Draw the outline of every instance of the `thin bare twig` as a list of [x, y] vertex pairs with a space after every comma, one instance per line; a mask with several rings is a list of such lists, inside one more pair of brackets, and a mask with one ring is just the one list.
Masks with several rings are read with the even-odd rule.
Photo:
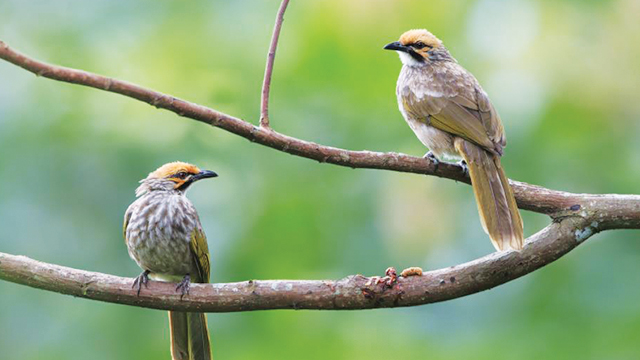
[[268, 113], [269, 99], [273, 68], [274, 64], [276, 51], [279, 39], [280, 33], [284, 18], [284, 14], [290, 0], [283, 0], [278, 11], [268, 54], [262, 90], [261, 101], [260, 124], [260, 128], [270, 128], [270, 123]]

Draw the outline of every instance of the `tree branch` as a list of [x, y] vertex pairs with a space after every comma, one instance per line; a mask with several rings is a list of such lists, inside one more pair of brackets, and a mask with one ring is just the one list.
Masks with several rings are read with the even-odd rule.
[[271, 82], [276, 50], [282, 25], [284, 18], [284, 14], [290, 0], [283, 0], [278, 11], [268, 54], [262, 90], [261, 103], [260, 128], [269, 128], [270, 126], [268, 112], [270, 89]]
[[[510, 181], [520, 208], [550, 215], [554, 220], [551, 225], [529, 238], [523, 252], [495, 253], [465, 264], [428, 272], [420, 277], [401, 278], [392, 286], [367, 284], [371, 280], [359, 274], [336, 281], [293, 281], [281, 280], [218, 284], [194, 284], [189, 296], [183, 300], [175, 293], [173, 284], [154, 282], [138, 296], [131, 286], [133, 280], [103, 274], [87, 272], [39, 262], [23, 257], [0, 253], [0, 279], [52, 291], [98, 300], [161, 309], [218, 312], [292, 308], [297, 309], [361, 309], [419, 305], [452, 299], [489, 289], [524, 275], [556, 260], [599, 231], [622, 228], [640, 229], [640, 196], [575, 194], [552, 190], [516, 181]], [[260, 127], [215, 110], [126, 82], [78, 70], [43, 63], [13, 50], [0, 40], [0, 58], [41, 76], [60, 81], [83, 85], [127, 96], [191, 119], [207, 123], [268, 147], [294, 155], [347, 167], [381, 169], [436, 176], [469, 183], [469, 179], [458, 165], [441, 163], [437, 166], [429, 160], [396, 153], [353, 151], [321, 145], [287, 136], [268, 128], [268, 97], [273, 61], [283, 14], [289, 1], [283, 0], [277, 20], [265, 76]]]
[[[59, 81], [82, 85], [123, 95], [175, 113], [180, 116], [199, 121], [225, 130], [265, 146], [294, 155], [332, 164], [353, 168], [365, 168], [389, 170], [442, 177], [470, 184], [470, 180], [457, 164], [441, 163], [437, 166], [427, 158], [421, 158], [399, 153], [386, 153], [367, 151], [352, 151], [323, 145], [294, 138], [269, 129], [257, 127], [243, 120], [207, 107], [190, 102], [127, 82], [79, 70], [47, 64], [31, 58], [12, 49], [0, 40], [0, 58], [40, 76]], [[575, 194], [552, 190], [522, 182], [510, 180], [520, 208], [554, 216], [558, 214], [562, 215], [576, 205], [584, 206], [592, 200], [598, 200], [600, 195]]]
[[[494, 253], [470, 262], [455, 266], [426, 272], [422, 276], [402, 277], [390, 287], [382, 283], [378, 284], [372, 283], [369, 278], [361, 275], [350, 276], [337, 281], [283, 280], [253, 280], [235, 283], [205, 284], [192, 284], [190, 294], [182, 299], [175, 289], [175, 284], [151, 281], [148, 288], [143, 288], [139, 296], [131, 286], [133, 279], [73, 269], [41, 262], [24, 257], [0, 253], [0, 279], [37, 288], [90, 299], [136, 306], [168, 310], [211, 312], [228, 312], [277, 309], [348, 310], [414, 306], [450, 300], [492, 288], [527, 274], [556, 260], [576, 247], [601, 229], [591, 219], [573, 216], [553, 223], [528, 239], [525, 248], [519, 253], [514, 251]], [[640, 225], [640, 219], [634, 219], [636, 226]]]

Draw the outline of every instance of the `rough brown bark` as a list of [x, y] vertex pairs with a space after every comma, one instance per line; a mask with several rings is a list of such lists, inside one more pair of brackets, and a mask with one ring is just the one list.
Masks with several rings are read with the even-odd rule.
[[[355, 275], [338, 280], [253, 280], [235, 283], [205, 284], [192, 284], [190, 294], [182, 299], [174, 284], [151, 281], [148, 288], [143, 288], [139, 297], [131, 285], [134, 279], [78, 270], [40, 262], [25, 257], [0, 253], [0, 278], [9, 281], [37, 288], [90, 299], [150, 308], [170, 310], [210, 312], [228, 312], [277, 309], [351, 310], [422, 305], [457, 298], [489, 289], [527, 274], [563, 256], [600, 230], [591, 219], [571, 216], [550, 225], [528, 239], [525, 249], [521, 252], [510, 252], [494, 253], [470, 262], [446, 268], [426, 272], [421, 276], [401, 278], [390, 287], [383, 283], [377, 284], [365, 276]], [[640, 226], [640, 219], [634, 219], [634, 226]]]
[[[156, 107], [174, 112], [180, 116], [210, 124], [265, 146], [291, 154], [319, 161], [352, 168], [365, 168], [389, 170], [435, 176], [451, 179], [469, 184], [470, 180], [457, 164], [441, 163], [437, 166], [427, 158], [421, 158], [398, 153], [385, 153], [369, 151], [352, 151], [323, 145], [298, 139], [282, 134], [270, 129], [257, 127], [248, 122], [204, 106], [193, 103], [130, 83], [79, 70], [47, 64], [28, 57], [8, 47], [4, 42], [0, 41], [0, 58], [16, 65], [39, 76], [60, 81], [82, 85], [119, 94], [136, 99]], [[572, 205], [581, 205], [585, 201], [596, 200], [602, 195], [592, 195], [574, 194], [552, 190], [522, 182], [510, 180], [520, 208], [550, 215], [568, 210]]]

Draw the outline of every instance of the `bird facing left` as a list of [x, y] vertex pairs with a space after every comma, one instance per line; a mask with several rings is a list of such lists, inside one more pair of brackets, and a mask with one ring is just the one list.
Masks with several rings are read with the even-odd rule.
[[[143, 285], [146, 287], [149, 278], [162, 281], [179, 282], [175, 290], [188, 295], [190, 283], [208, 283], [210, 276], [210, 261], [207, 240], [195, 208], [185, 195], [192, 184], [202, 179], [217, 177], [216, 172], [200, 169], [194, 165], [182, 162], [171, 162], [160, 167], [147, 176], [136, 190], [137, 199], [127, 208], [124, 220], [124, 235], [130, 257], [144, 270], [133, 283], [133, 287], [137, 287], [139, 295]], [[173, 360], [211, 360], [210, 341], [205, 314], [169, 311], [171, 337], [171, 352]]]

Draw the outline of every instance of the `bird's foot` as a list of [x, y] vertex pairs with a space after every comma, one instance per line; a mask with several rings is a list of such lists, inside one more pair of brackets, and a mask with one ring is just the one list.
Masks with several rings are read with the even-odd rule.
[[465, 160], [461, 160], [458, 164], [461, 168], [462, 173], [466, 176], [470, 175], [469, 174], [469, 169], [467, 164]]
[[422, 268], [418, 267], [410, 267], [403, 270], [400, 275], [401, 277], [418, 276], [422, 276], [423, 272]]
[[185, 275], [183, 279], [176, 287], [176, 291], [181, 291], [181, 300], [184, 296], [189, 294], [190, 286], [191, 282], [189, 273]]
[[149, 270], [145, 270], [145, 271], [141, 273], [138, 277], [136, 277], [133, 283], [132, 288], [136, 288], [137, 286], [137, 294], [139, 297], [141, 289], [142, 285], [144, 285], [146, 289], [147, 287], [148, 289], [148, 284], [149, 278], [148, 276], [150, 272]]
[[438, 159], [432, 151], [428, 151], [423, 157], [424, 158], [429, 159], [434, 165], [436, 172], [440, 163], [440, 159], [439, 161]]
[[377, 285], [383, 283], [385, 287], [391, 288], [397, 281], [398, 276], [395, 267], [390, 267], [386, 269], [384, 277], [374, 276], [369, 279], [365, 285], [368, 286], [372, 285]]

